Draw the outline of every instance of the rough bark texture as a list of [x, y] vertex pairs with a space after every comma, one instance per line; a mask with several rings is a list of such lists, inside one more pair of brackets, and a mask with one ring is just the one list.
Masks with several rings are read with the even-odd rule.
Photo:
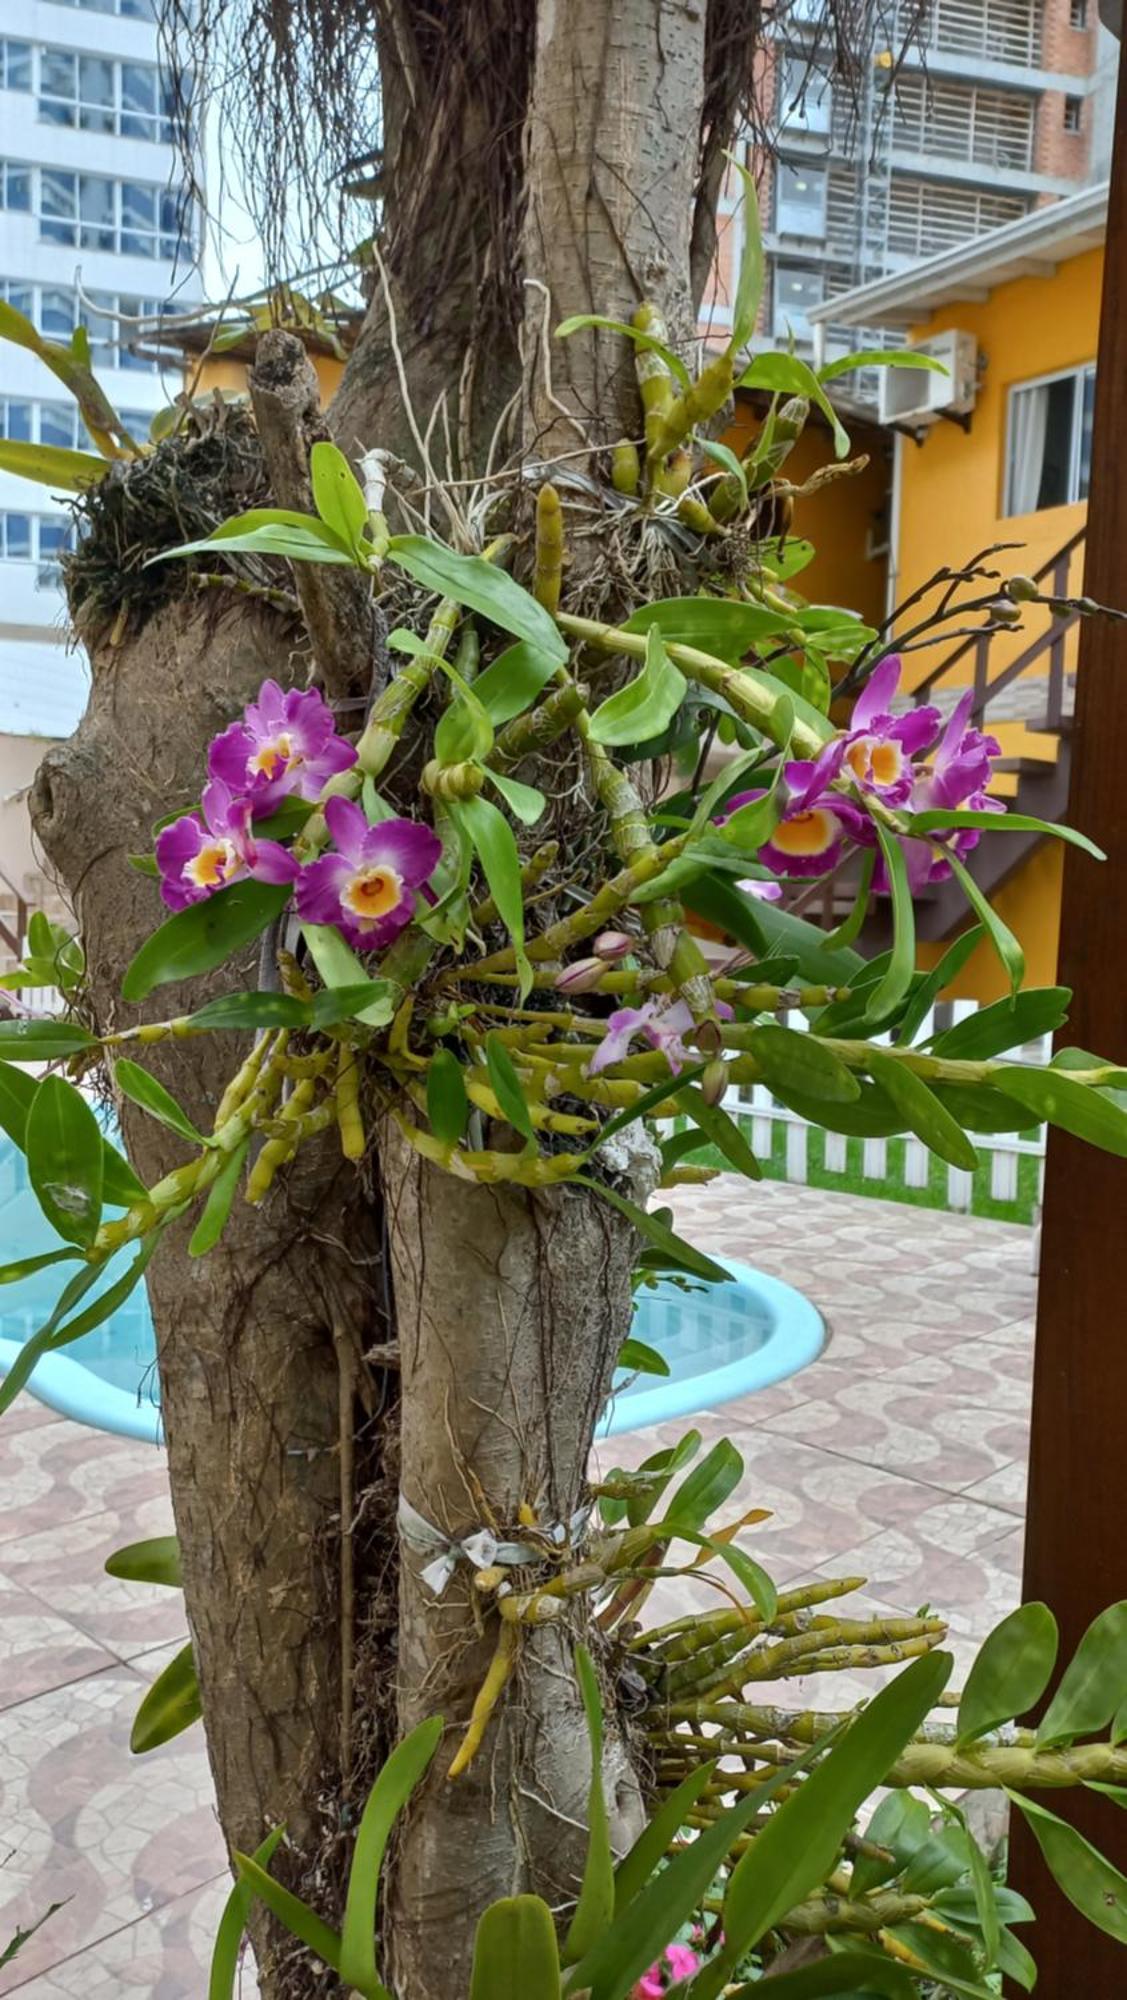
[[[424, 427], [435, 409], [441, 473], [480, 471], [500, 414], [512, 403], [505, 443], [574, 452], [583, 420], [594, 443], [639, 429], [632, 363], [618, 342], [584, 337], [552, 352], [550, 393], [543, 333], [566, 313], [590, 310], [626, 317], [643, 296], [656, 299], [679, 334], [691, 327], [690, 238], [702, 177], [713, 184], [731, 94], [716, 88], [735, 0], [500, 0], [443, 9], [389, 0], [378, 9], [387, 144], [382, 246], [398, 328], [398, 363], [381, 285], [329, 419], [334, 436], [350, 454], [379, 444], [420, 463], [403, 405], [400, 366]], [[378, 1310], [379, 1207], [325, 1145], [285, 1179], [262, 1211], [239, 1210], [219, 1254], [193, 1265], [176, 1234], [150, 1267], [173, 1492], [221, 1822], [230, 1845], [250, 1846], [283, 1817], [295, 1848], [290, 1871], [331, 1917], [342, 1868], [317, 1873], [321, 1801], [342, 1828], [348, 1776], [342, 1771], [337, 1376], [333, 1319], [361, 1342]], [[390, 1141], [396, 1302], [403, 1326], [403, 1451], [407, 1497], [436, 1524], [455, 1531], [479, 1525], [467, 1473], [507, 1525], [522, 1500], [566, 1520], [580, 1493], [592, 1427], [629, 1314], [630, 1233], [592, 1197], [574, 1192], [548, 1198], [470, 1188], [420, 1165]], [[76, 738], [46, 759], [34, 801], [39, 838], [73, 897], [90, 956], [92, 1012], [104, 1027], [118, 1022], [120, 973], [161, 914], [154, 884], [126, 864], [167, 809], [198, 796], [207, 741], [271, 675], [304, 684], [309, 657], [293, 654], [285, 624], [244, 598], [202, 608], [185, 596], [113, 646], [96, 636], [92, 703]], [[565, 1639], [549, 1632], [534, 1638], [477, 1765], [453, 1786], [439, 1772], [407, 1822], [392, 1903], [400, 2000], [459, 2000], [473, 1918], [491, 1898], [533, 1884], [561, 1902], [575, 1891], [589, 1756]], [[493, 1632], [477, 1630], [461, 1573], [436, 1612], [408, 1555], [403, 1586], [400, 1723], [442, 1708], [451, 1724], [463, 1722], [493, 1649]], [[210, 1039], [153, 1051], [152, 1067], [205, 1125], [234, 1062], [235, 1048]], [[123, 1122], [131, 1157], [150, 1181], [183, 1156], [177, 1141], [127, 1105]], [[337, 1990], [274, 1959], [276, 1934], [257, 1923], [265, 2000]], [[356, 1737], [379, 1747], [381, 1689], [357, 1683]], [[358, 1442], [358, 1478], [390, 1527], [369, 1427]], [[629, 1771], [612, 1737], [608, 1792], [628, 1821], [635, 1803]], [[269, 452], [283, 503], [299, 495], [301, 467]], [[198, 981], [188, 995], [165, 989], [147, 1011], [162, 1016], [207, 997]], [[358, 694], [355, 666], [321, 658], [326, 684]], [[369, 1581], [386, 1619], [388, 1584], [383, 1571]], [[228, 985], [254, 983], [250, 966], [225, 969]]]
[[551, 347], [549, 392], [547, 338], [564, 315], [591, 312], [627, 319], [642, 298], [659, 302], [677, 336], [691, 332], [690, 241], [698, 163], [696, 139], [704, 90], [707, 8], [696, 0], [544, 0], [537, 13], [536, 59], [528, 138], [528, 203], [524, 242], [525, 277], [541, 281], [526, 305], [536, 337], [527, 339], [526, 437], [536, 451], [573, 450], [580, 441], [603, 443], [638, 428], [632, 356], [619, 336], [601, 335]]
[[[517, 1530], [522, 1502], [545, 1524], [568, 1523], [581, 1498], [592, 1433], [630, 1317], [635, 1235], [607, 1206], [580, 1189], [544, 1194], [465, 1184], [423, 1163], [393, 1134], [384, 1150], [391, 1261], [401, 1356], [402, 1486], [405, 1498], [440, 1532], [459, 1539], [493, 1520], [506, 1534]], [[439, 1711], [448, 1725], [434, 1768], [406, 1823], [400, 1847], [390, 1925], [398, 1990], [412, 2000], [445, 2000], [468, 1991], [474, 1926], [484, 1907], [498, 1896], [536, 1890], [558, 1909], [577, 1895], [583, 1860], [590, 1752], [570, 1655], [581, 1610], [568, 1623], [529, 1631], [482, 1748], [467, 1772], [451, 1781], [445, 1775], [497, 1644], [499, 1620], [483, 1609], [464, 1561], [438, 1600], [419, 1577], [429, 1558], [403, 1541], [400, 1572], [399, 1711], [402, 1730]], [[623, 1838], [640, 1829], [640, 1800], [628, 1761], [611, 1728], [605, 1776], [609, 1808]]]
[[[319, 1793], [339, 1767], [340, 1669], [336, 1559], [338, 1382], [331, 1327], [334, 1307], [363, 1328], [377, 1249], [356, 1177], [327, 1144], [276, 1187], [263, 1211], [238, 1206], [219, 1249], [199, 1262], [186, 1257], [187, 1224], [177, 1225], [149, 1268], [148, 1285], [156, 1327], [170, 1478], [221, 1823], [230, 1846], [254, 1847], [268, 1827], [285, 1819], [298, 1858], [320, 1845]], [[198, 795], [203, 746], [272, 671], [287, 679], [285, 628], [273, 616], [236, 601], [231, 607], [174, 605], [117, 648], [94, 643], [91, 702], [76, 737], [48, 754], [36, 779], [33, 806], [38, 837], [71, 892], [90, 960], [90, 1005], [102, 1028], [134, 1023], [138, 1013], [118, 1000], [123, 969], [162, 914], [155, 882], [130, 868], [127, 856], [149, 846], [154, 819]], [[212, 1122], [219, 1094], [247, 1045], [226, 1037], [162, 1044], [144, 1058], [205, 1130]], [[185, 1144], [129, 1104], [119, 1106], [129, 1155], [148, 1184], [188, 1156]], [[158, 990], [142, 1011], [162, 1019], [201, 1004], [209, 988], [201, 981]], [[254, 961], [224, 971], [227, 986], [255, 984]]]

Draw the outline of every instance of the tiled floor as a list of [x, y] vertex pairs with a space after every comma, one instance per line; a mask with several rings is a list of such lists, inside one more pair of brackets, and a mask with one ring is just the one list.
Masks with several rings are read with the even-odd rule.
[[[926, 1600], [949, 1617], [954, 1651], [965, 1665], [984, 1630], [1018, 1600], [1034, 1290], [1026, 1229], [772, 1183], [755, 1189], [729, 1178], [676, 1197], [677, 1226], [694, 1241], [788, 1279], [815, 1300], [830, 1328], [824, 1356], [793, 1380], [694, 1420], [707, 1438], [731, 1435], [745, 1456], [746, 1477], [731, 1505], [772, 1509], [746, 1543], [780, 1583], [837, 1574], [869, 1579], [857, 1602], [909, 1613]], [[163, 1463], [156, 1451], [80, 1428], [25, 1399], [0, 1424], [0, 1941], [55, 1900], [70, 1898], [0, 1979], [0, 1992], [29, 2000], [200, 2000], [226, 1882], [205, 1757], [197, 1731], [138, 1762], [128, 1752], [129, 1723], [145, 1687], [183, 1634], [178, 1594], [107, 1579], [101, 1565], [113, 1548], [170, 1526]], [[634, 1464], [687, 1427], [687, 1422], [621, 1437], [603, 1448], [604, 1463]], [[840, 1676], [789, 1684], [804, 1701], [851, 1698]]]

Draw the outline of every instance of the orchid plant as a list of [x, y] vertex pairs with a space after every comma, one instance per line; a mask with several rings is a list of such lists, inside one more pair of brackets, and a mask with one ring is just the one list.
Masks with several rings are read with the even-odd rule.
[[[94, 1030], [80, 1012], [0, 1020], [0, 1122], [21, 1149], [58, 1247], [0, 1272], [6, 1282], [53, 1263], [77, 1267], [0, 1387], [3, 1411], [39, 1361], [93, 1329], [121, 1304], [174, 1224], [190, 1221], [189, 1256], [214, 1248], [238, 1198], [264, 1204], [303, 1147], [334, 1143], [359, 1167], [387, 1133], [454, 1180], [528, 1189], [580, 1188], [631, 1220], [643, 1245], [639, 1268], [707, 1281], [725, 1273], [640, 1198], [620, 1138], [629, 1131], [662, 1188], [705, 1175], [691, 1155], [707, 1142], [749, 1180], [761, 1171], [729, 1093], [760, 1082], [800, 1115], [847, 1134], [911, 1133], [956, 1167], [975, 1167], [974, 1131], [1027, 1130], [1046, 1120], [1127, 1158], [1126, 1072], [1069, 1048], [1040, 1070], [1004, 1055], [1065, 1020], [1068, 993], [1024, 991], [1022, 950], [966, 866], [977, 841], [1032, 829], [1099, 854], [1081, 832], [1006, 812], [989, 787], [999, 744], [976, 727], [969, 693], [949, 716], [903, 704], [896, 651], [846, 610], [807, 603], [795, 584], [806, 551], [774, 533], [733, 566], [726, 525], [782, 491], [785, 457], [825, 384], [794, 357], [774, 357], [769, 415], [743, 460], [696, 452], [697, 434], [731, 391], [731, 353], [690, 381], [647, 306], [632, 327], [648, 439], [615, 451], [597, 503], [645, 539], [692, 536], [700, 587], [691, 594], [568, 609], [566, 508], [589, 497], [561, 466], [525, 475], [528, 526], [490, 539], [456, 513], [451, 538], [395, 532], [339, 450], [323, 441], [309, 455], [315, 514], [259, 508], [153, 561], [255, 559], [344, 568], [360, 576], [386, 636], [386, 660], [355, 732], [317, 689], [268, 681], [212, 740], [196, 798], [176, 799], [135, 866], [155, 879], [168, 917], [137, 949], [121, 991], [130, 1006], [259, 948], [258, 980], [183, 1014]], [[574, 1526], [508, 1521], [519, 1557], [479, 1567], [473, 1601], [498, 1647], [449, 1773], [458, 1778], [480, 1753], [530, 1631], [579, 1602], [596, 1608], [600, 1642], [634, 1686], [653, 1771], [654, 1840], [634, 1888], [651, 1899], [651, 1922], [623, 1948], [610, 1942], [616, 1890], [594, 1785], [591, 1832], [597, 1859], [560, 1962], [546, 1906], [498, 1919], [498, 1950], [532, 1924], [549, 1999], [587, 1987], [602, 2000], [681, 1986], [707, 2000], [806, 1920], [867, 1953], [876, 1991], [903, 1992], [896, 1966], [979, 1996], [997, 1968], [1030, 1977], [971, 1848], [954, 1828], [938, 1880], [964, 1895], [947, 1920], [909, 1886], [919, 1820], [868, 1843], [852, 1824], [873, 1785], [997, 1783], [1043, 1784], [1123, 1781], [1123, 1619], [1100, 1628], [1100, 1701], [1083, 1664], [1060, 1727], [1009, 1744], [994, 1733], [1044, 1693], [1057, 1649], [1038, 1613], [988, 1643], [952, 1730], [928, 1721], [950, 1671], [940, 1619], [848, 1620], [820, 1609], [852, 1583], [780, 1593], [736, 1539], [758, 1516], [712, 1525], [744, 1467], [727, 1440], [706, 1454], [656, 1521], [654, 1507], [702, 1443], [693, 1432], [633, 1474], [608, 1475]], [[221, 1032], [251, 1038], [204, 1131], [134, 1056], [165, 1040]], [[825, 1667], [893, 1665], [914, 1662], [855, 1723], [754, 1704], [752, 1683]], [[80, 1083], [103, 1060], [119, 1093], [179, 1135], [188, 1157], [148, 1187], [105, 1136]], [[918, 1039], [932, 1004], [985, 935], [1005, 965], [1011, 996], [960, 1029]], [[696, 1570], [703, 1554], [740, 1587], [733, 1609], [641, 1632], [636, 1621], [659, 1574]], [[916, 969], [913, 894], [947, 874], [963, 885], [972, 921], [932, 971]], [[850, 846], [865, 860], [854, 911], [831, 937], [788, 914], [785, 892], [830, 870]], [[1057, 1879], [1105, 1929], [1112, 1870], [1033, 1816]], [[190, 1647], [142, 1704], [136, 1747], [147, 1748], [200, 1714]], [[374, 1994], [374, 1872], [358, 1898], [347, 1984]], [[872, 895], [890, 901], [893, 945], [871, 961], [855, 949]], [[49, 949], [79, 1002], [83, 959], [72, 941], [40, 926], [37, 965]], [[706, 1955], [675, 1935], [720, 1881]], [[863, 689], [845, 721], [831, 719], [832, 664]], [[343, 1942], [321, 1922], [313, 1949], [343, 1970]], [[824, 1905], [854, 1896], [862, 1914], [836, 1928]], [[714, 736], [732, 752], [715, 777], [702, 775]], [[130, 1246], [133, 1262], [98, 1294], [110, 1258]], [[670, 741], [683, 761], [654, 778], [655, 749]], [[259, 1895], [272, 1896], [262, 1857], [242, 1870]], [[1061, 1750], [1094, 1733], [1074, 1770]], [[797, 1008], [809, 1029], [796, 1034], [776, 1017]], [[630, 1365], [666, 1366], [631, 1342]], [[700, 918], [727, 938], [710, 956]], [[777, 1878], [755, 1854], [791, 1858]], [[647, 1875], [672, 1845], [668, 1877]], [[1115, 1923], [1127, 1893], [1114, 1877]]]

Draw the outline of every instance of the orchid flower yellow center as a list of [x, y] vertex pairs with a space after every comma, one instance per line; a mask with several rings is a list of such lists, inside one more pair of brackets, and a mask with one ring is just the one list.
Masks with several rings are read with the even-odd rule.
[[822, 809], [816, 809], [792, 814], [779, 823], [771, 837], [772, 846], [783, 853], [798, 856], [816, 856], [832, 846], [839, 837], [839, 826], [833, 815]]
[[238, 865], [238, 857], [232, 842], [224, 839], [207, 843], [183, 868], [183, 875], [197, 887], [207, 890], [223, 884]]
[[253, 775], [262, 775], [270, 780], [301, 763], [300, 753], [295, 751], [289, 732], [283, 732], [274, 738], [262, 743], [249, 761], [248, 771]]
[[861, 737], [850, 745], [845, 754], [845, 763], [856, 780], [882, 786], [894, 784], [901, 777], [903, 761], [900, 745], [892, 741], [884, 741], [870, 737]]
[[404, 890], [402, 878], [395, 870], [385, 865], [372, 865], [354, 874], [341, 892], [341, 900], [344, 906], [351, 911], [361, 924], [374, 923], [397, 908], [403, 900]]

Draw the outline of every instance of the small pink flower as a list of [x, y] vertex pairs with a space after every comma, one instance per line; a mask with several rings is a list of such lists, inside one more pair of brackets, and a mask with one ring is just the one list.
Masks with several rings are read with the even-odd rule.
[[631, 2000], [664, 2000], [664, 1995], [680, 1982], [690, 1977], [699, 1969], [701, 1961], [697, 1953], [685, 1945], [673, 1943], [667, 1946], [660, 1960], [653, 1964], [632, 1989]]
[[[640, 1008], [625, 1008], [617, 1010], [608, 1017], [604, 1037], [588, 1065], [588, 1074], [595, 1074], [624, 1058], [635, 1035], [640, 1034], [651, 1046], [664, 1054], [675, 1076], [690, 1057], [682, 1038], [694, 1029], [694, 1019], [687, 1002], [650, 999]], [[722, 1018], [731, 1019], [733, 1011], [727, 1003], [718, 1000], [715, 1011]]]

